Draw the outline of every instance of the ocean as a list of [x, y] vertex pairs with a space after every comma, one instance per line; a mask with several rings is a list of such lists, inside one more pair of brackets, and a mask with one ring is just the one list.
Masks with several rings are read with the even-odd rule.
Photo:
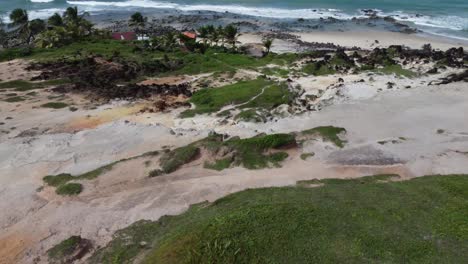
[[315, 19], [331, 17], [345, 20], [364, 16], [363, 9], [373, 9], [381, 16], [390, 16], [401, 22], [406, 23], [427, 33], [448, 37], [468, 40], [468, 0], [420, 0], [416, 1], [406, 0], [275, 0], [173, 0], [169, 1], [149, 0], [102, 0], [98, 1], [78, 0], [0, 0], [0, 14], [6, 22], [8, 12], [16, 8], [23, 8], [28, 10], [31, 18], [44, 18], [55, 12], [62, 12], [67, 6], [77, 6], [82, 10], [88, 11], [92, 14], [124, 10], [133, 11], [141, 11], [145, 13], [150, 13], [152, 9], [176, 9], [182, 11], [207, 11], [228, 12], [254, 16], [285, 19], [296, 18]]

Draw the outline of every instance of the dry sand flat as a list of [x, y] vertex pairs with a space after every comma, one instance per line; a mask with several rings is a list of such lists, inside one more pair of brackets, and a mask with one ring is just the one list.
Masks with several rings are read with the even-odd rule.
[[[180, 213], [191, 204], [207, 200], [212, 201], [227, 194], [248, 188], [291, 185], [298, 180], [319, 178], [355, 177], [379, 173], [397, 173], [406, 178], [437, 173], [460, 173], [468, 171], [468, 126], [465, 114], [468, 110], [468, 90], [465, 83], [454, 83], [446, 86], [423, 86], [413, 89], [378, 93], [368, 98], [338, 102], [319, 111], [282, 119], [267, 124], [239, 123], [224, 125], [208, 117], [197, 117], [191, 120], [174, 120], [172, 128], [156, 123], [160, 114], [148, 115], [130, 115], [95, 127], [74, 133], [45, 134], [22, 138], [9, 138], [0, 143], [0, 211], [5, 212], [0, 218], [1, 227], [0, 242], [10, 245], [1, 249], [0, 255], [5, 256], [2, 263], [22, 262], [30, 264], [33, 258], [44, 253], [49, 247], [71, 235], [79, 234], [91, 238], [101, 245], [109, 240], [113, 232], [140, 219], [156, 220], [162, 215]], [[308, 147], [308, 151], [315, 151], [317, 156], [304, 161], [294, 154], [287, 160], [282, 168], [256, 171], [236, 168], [219, 172], [204, 169], [197, 161], [171, 175], [151, 179], [146, 177], [148, 170], [157, 165], [157, 159], [153, 160], [150, 167], [144, 167], [145, 159], [137, 159], [120, 165], [95, 180], [82, 182], [86, 190], [78, 197], [68, 198], [57, 196], [50, 187], [38, 192], [44, 175], [63, 172], [82, 173], [117, 160], [161, 148], [165, 145], [180, 146], [205, 136], [211, 130], [247, 137], [263, 132], [270, 133], [298, 131], [321, 125], [332, 125], [344, 127], [348, 130], [346, 137], [348, 144], [341, 150], [319, 142]], [[62, 114], [65, 124], [66, 116], [77, 115], [67, 110], [41, 111], [44, 119]], [[31, 109], [14, 115], [14, 120], [21, 120], [36, 110]], [[44, 120], [27, 119], [31, 127]], [[92, 111], [108, 111], [112, 104]], [[176, 115], [162, 114], [167, 121]], [[379, 144], [383, 140], [391, 143]], [[1, 112], [1, 118], [8, 114]], [[132, 122], [124, 122], [131, 118]]]
[[[345, 47], [358, 47], [364, 49], [373, 49], [379, 47], [387, 47], [391, 45], [404, 45], [415, 49], [420, 48], [425, 44], [430, 43], [434, 48], [444, 50], [454, 47], [463, 47], [468, 50], [468, 42], [464, 40], [449, 39], [436, 36], [423, 36], [415, 34], [408, 34], [393, 32], [374, 31], [371, 30], [367, 31], [323, 32], [291, 32], [291, 34], [298, 36], [302, 41], [309, 42], [332, 43]], [[298, 50], [298, 46], [290, 41], [276, 40], [273, 44], [272, 51], [281, 53], [284, 52], [293, 52]], [[241, 35], [238, 40], [242, 43], [262, 43], [262, 36], [258, 34], [247, 33]]]

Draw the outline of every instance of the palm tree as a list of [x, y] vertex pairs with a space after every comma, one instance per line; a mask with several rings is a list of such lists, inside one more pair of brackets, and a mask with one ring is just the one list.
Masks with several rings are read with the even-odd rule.
[[56, 13], [55, 14], [51, 16], [48, 20], [48, 24], [51, 26], [56, 27], [63, 26], [64, 24], [64, 22], [60, 14]]
[[70, 43], [72, 40], [72, 33], [67, 30], [66, 28], [62, 27], [55, 27], [55, 28], [45, 31], [38, 36], [36, 43], [37, 46], [41, 48], [53, 48], [61, 46]]
[[208, 33], [210, 42], [211, 42], [211, 46], [214, 42], [217, 47], [219, 40], [219, 33], [216, 28], [212, 25], [208, 25], [210, 26], [207, 26]]
[[63, 16], [64, 19], [63, 20], [67, 23], [71, 23], [76, 24], [80, 20], [79, 11], [78, 13], [78, 9], [75, 5], [75, 7], [68, 7], [64, 13]]
[[30, 44], [32, 40], [34, 40], [36, 35], [40, 34], [41, 32], [45, 31], [46, 27], [46, 23], [43, 20], [39, 19], [34, 19], [28, 23], [28, 31], [27, 44]]
[[29, 20], [28, 14], [26, 10], [22, 9], [16, 9], [11, 12], [9, 17], [11, 21], [10, 26], [15, 27], [24, 27], [28, 24]]
[[220, 26], [216, 29], [217, 35], [218, 33], [218, 39], [219, 37], [222, 43], [223, 48], [224, 47], [225, 39], [224, 28], [221, 26]]
[[3, 21], [3, 19], [0, 15], [0, 46], [5, 47], [7, 43], [7, 35], [4, 28], [5, 28], [5, 25]]
[[8, 27], [16, 27], [16, 30], [20, 36], [26, 40], [29, 34], [28, 29], [29, 18], [28, 15], [27, 11], [23, 9], [15, 9], [10, 13], [9, 17], [11, 21], [11, 22]]
[[199, 28], [198, 29], [199, 37], [203, 39], [203, 43], [206, 45], [209, 35], [209, 31], [207, 26], [203, 26]]
[[263, 40], [263, 44], [266, 49], [266, 55], [268, 55], [269, 54], [273, 43], [273, 39], [269, 38], [266, 38]]
[[147, 21], [147, 17], [145, 17], [139, 12], [135, 12], [130, 18], [129, 22], [129, 26], [134, 27], [135, 29], [135, 31], [140, 31], [140, 28], [144, 28]]
[[231, 24], [224, 28], [224, 35], [228, 43], [230, 43], [234, 49], [235, 49], [239, 31], [238, 28]]
[[77, 7], [68, 7], [63, 15], [63, 20], [65, 23], [66, 27], [72, 34], [75, 39], [77, 39], [81, 37], [86, 36], [90, 34], [92, 30], [93, 24], [84, 18], [84, 17], [89, 15], [89, 13], [85, 12], [80, 15]]
[[177, 44], [177, 37], [176, 33], [172, 32], [169, 32], [165, 34], [163, 38], [164, 38], [164, 48], [167, 50], [172, 51], [175, 46], [176, 48]]

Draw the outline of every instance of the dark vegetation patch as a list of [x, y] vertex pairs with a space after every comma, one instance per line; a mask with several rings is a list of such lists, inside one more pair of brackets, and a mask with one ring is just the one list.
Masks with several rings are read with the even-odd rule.
[[304, 153], [300, 155], [300, 157], [302, 160], [306, 160], [311, 157], [315, 156], [315, 153]]
[[192, 144], [187, 146], [178, 148], [164, 154], [160, 159], [161, 168], [164, 173], [171, 173], [177, 170], [183, 165], [188, 163], [196, 158], [200, 153], [200, 149]]
[[81, 236], [72, 236], [65, 240], [64, 240], [47, 251], [50, 263], [71, 263], [76, 260], [80, 259], [90, 251], [92, 246], [90, 241], [86, 239], [81, 238]]
[[253, 122], [258, 123], [267, 122], [267, 117], [271, 114], [263, 109], [259, 109], [255, 108], [253, 109], [249, 109], [241, 111], [240, 113], [235, 116], [236, 121], [237, 120], [241, 120], [247, 122]]
[[67, 183], [57, 187], [56, 192], [57, 194], [62, 195], [66, 195], [70, 196], [73, 195], [77, 195], [81, 193], [83, 188], [83, 187], [81, 184], [77, 183]]
[[59, 109], [64, 108], [68, 106], [68, 104], [61, 102], [50, 102], [48, 103], [42, 104], [41, 107], [46, 108]]
[[5, 82], [0, 82], [0, 90], [5, 89], [13, 89], [16, 91], [27, 91], [37, 89], [41, 89], [53, 86], [61, 85], [69, 83], [70, 81], [66, 79], [52, 79], [54, 80], [50, 80], [41, 82], [33, 82], [21, 80], [17, 80]]
[[463, 263], [468, 257], [468, 228], [467, 223], [468, 175], [428, 176], [400, 182], [386, 182], [393, 174], [350, 180], [322, 180], [324, 185], [316, 188], [290, 187], [246, 190], [220, 199], [211, 204], [206, 203], [192, 206], [187, 212], [177, 216], [166, 216], [155, 222], [140, 221], [125, 229], [118, 231], [110, 243], [95, 253], [90, 260], [91, 263], [131, 263], [136, 259], [144, 263], [250, 263], [254, 261], [260, 263], [351, 263], [374, 262], [397, 263], [401, 262], [428, 263]]
[[26, 100], [26, 98], [21, 96], [12, 96], [14, 97], [9, 97], [3, 100], [10, 103], [21, 102]]

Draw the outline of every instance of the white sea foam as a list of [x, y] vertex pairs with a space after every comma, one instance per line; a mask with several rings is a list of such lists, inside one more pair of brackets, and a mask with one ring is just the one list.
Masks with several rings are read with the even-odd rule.
[[36, 3], [49, 3], [55, 1], [53, 0], [30, 0], [31, 2]]
[[[83, 1], [73, 1], [71, 0], [66, 2], [72, 5], [76, 5], [106, 8], [119, 7], [151, 8], [162, 9], [175, 9], [183, 11], [202, 11], [227, 12], [245, 15], [273, 18], [294, 18], [315, 19], [331, 17], [344, 20], [356, 17], [360, 18], [365, 17], [363, 13], [358, 11], [354, 14], [345, 13], [338, 9], [288, 9], [261, 7], [263, 8], [234, 5], [186, 5], [162, 1], [144, 0], [130, 0], [121, 2]], [[464, 18], [456, 16], [442, 16], [436, 17], [411, 14], [405, 13], [401, 11], [397, 11], [389, 13], [385, 13], [380, 10], [376, 9], [375, 10], [379, 16], [390, 16], [399, 21], [410, 22], [420, 26], [457, 30], [463, 30], [468, 29], [468, 18]]]
[[343, 13], [341, 10], [335, 9], [292, 9], [247, 7], [238, 5], [185, 5], [173, 3], [145, 0], [133, 0], [135, 1], [115, 2], [85, 1], [67, 1], [68, 4], [75, 5], [99, 7], [137, 7], [148, 8], [171, 9], [175, 9], [183, 11], [202, 11], [227, 12], [245, 15], [273, 18], [293, 18], [316, 19], [324, 17], [332, 17], [340, 19], [350, 19], [354, 16]]

